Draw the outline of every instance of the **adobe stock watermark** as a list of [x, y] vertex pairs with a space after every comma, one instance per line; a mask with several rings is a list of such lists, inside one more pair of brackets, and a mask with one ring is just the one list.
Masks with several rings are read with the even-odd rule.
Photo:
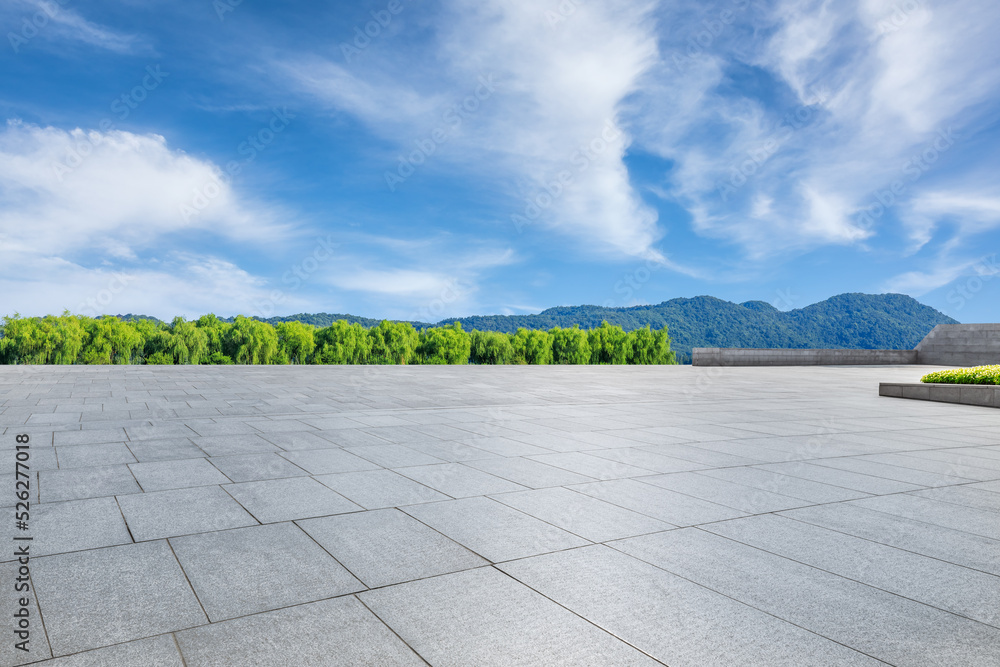
[[430, 301], [412, 314], [411, 320], [433, 324], [442, 319], [448, 307], [473, 291], [473, 287], [462, 283], [457, 279], [451, 276], [445, 283], [438, 296]]
[[918, 154], [910, 158], [902, 167], [903, 178], [896, 179], [884, 190], [876, 190], [872, 195], [873, 202], [862, 207], [857, 219], [858, 226], [864, 229], [870, 229], [896, 204], [907, 189], [908, 185], [917, 181], [933, 167], [940, 157], [956, 144], [956, 134], [951, 126], [944, 130], [940, 130], [935, 138]]
[[79, 313], [93, 317], [97, 317], [106, 313], [105, 308], [113, 302], [115, 297], [127, 288], [134, 278], [122, 272], [116, 272], [112, 276], [108, 283], [106, 288], [99, 290], [96, 295], [87, 299], [79, 304], [78, 309]]
[[287, 286], [287, 290], [274, 290], [270, 292], [267, 298], [254, 303], [251, 314], [264, 318], [272, 317], [275, 313], [275, 306], [284, 302], [290, 293], [298, 290], [318, 271], [320, 267], [333, 257], [334, 250], [338, 245], [334, 241], [332, 236], [328, 235], [324, 238], [317, 238], [313, 250], [300, 261], [292, 265], [282, 276], [282, 284]]
[[239, 155], [246, 156], [241, 160], [231, 160], [226, 163], [224, 170], [200, 187], [194, 190], [192, 198], [188, 202], [179, 204], [179, 212], [182, 219], [187, 222], [208, 208], [212, 202], [222, 193], [224, 188], [232, 183], [234, 177], [242, 173], [243, 169], [255, 161], [260, 153], [266, 150], [287, 127], [296, 116], [288, 111], [287, 107], [273, 110], [271, 119], [237, 146], [236, 151]]
[[212, 6], [215, 11], [220, 22], [224, 22], [226, 14], [233, 12], [236, 8], [242, 4], [244, 0], [213, 0]]
[[583, 0], [561, 0], [558, 4], [555, 10], [545, 10], [544, 16], [550, 29], [554, 30], [576, 13], [579, 7], [583, 4]]
[[923, 7], [923, 3], [918, 0], [903, 0], [905, 1], [895, 3], [890, 14], [877, 22], [876, 26], [880, 35], [890, 34], [898, 31], [904, 27], [908, 23], [915, 12]]
[[7, 35], [11, 47], [15, 54], [19, 54], [21, 47], [25, 45], [40, 33], [54, 19], [59, 15], [60, 5], [66, 5], [69, 0], [48, 0], [37, 3], [42, 9], [28, 16], [22, 18], [20, 28], [17, 32], [9, 31]]
[[402, 13], [406, 7], [402, 0], [390, 0], [384, 9], [370, 11], [372, 20], [360, 25], [356, 25], [353, 32], [354, 36], [350, 42], [341, 42], [340, 47], [341, 52], [348, 64], [354, 62], [391, 24], [395, 17]]
[[782, 311], [792, 309], [798, 301], [799, 297], [793, 294], [791, 288], [785, 288], [784, 290], [780, 289], [775, 292], [775, 299], [771, 301], [771, 305], [775, 308]]
[[955, 311], [959, 311], [983, 289], [985, 285], [1000, 274], [1000, 265], [997, 260], [997, 255], [993, 254], [978, 261], [973, 267], [976, 275], [971, 276], [951, 290], [946, 298], [947, 302], [953, 305]]
[[629, 304], [637, 292], [650, 281], [654, 274], [664, 268], [664, 262], [654, 259], [648, 259], [641, 265], [623, 276], [614, 286], [614, 292], [622, 297], [621, 303], [610, 299], [604, 302], [603, 307], [611, 308]]
[[493, 74], [478, 77], [478, 84], [473, 93], [447, 108], [442, 116], [442, 124], [435, 127], [426, 138], [413, 140], [414, 149], [407, 154], [399, 157], [397, 167], [394, 171], [385, 171], [384, 176], [388, 189], [393, 193], [437, 152], [441, 145], [445, 144], [457, 131], [466, 120], [479, 112], [484, 102], [490, 99], [496, 91]]
[[535, 222], [562, 197], [566, 190], [574, 185], [577, 177], [587, 171], [591, 165], [619, 139], [623, 133], [613, 120], [608, 120], [598, 135], [576, 150], [569, 159], [570, 166], [557, 172], [552, 179], [546, 179], [540, 191], [525, 200], [526, 204], [522, 212], [511, 214], [510, 219], [518, 233], [522, 233], [525, 227]]
[[[105, 117], [98, 124], [98, 130], [85, 133], [81, 130], [70, 134], [76, 141], [67, 151], [63, 159], [53, 162], [53, 173], [58, 182], [62, 182], [66, 175], [72, 172], [83, 164], [87, 157], [91, 155], [97, 146], [103, 142], [106, 134], [116, 129], [116, 121], [109, 117]], [[137, 84], [110, 102], [109, 109], [119, 121], [124, 121], [157, 89], [170, 74], [162, 70], [161, 65], [148, 65], [145, 70], [145, 74]]]
[[808, 104], [802, 105], [784, 115], [776, 133], [758, 146], [747, 151], [746, 158], [730, 167], [729, 181], [717, 183], [717, 192], [724, 203], [761, 170], [773, 156], [777, 154], [795, 133], [809, 125], [815, 118], [817, 111], [827, 99], [821, 94], [814, 97], [814, 101]]
[[731, 7], [721, 11], [712, 18], [703, 20], [697, 30], [688, 36], [683, 52], [674, 51], [671, 55], [671, 62], [678, 72], [682, 72], [696, 60], [702, 57], [715, 42], [737, 19], [739, 14], [751, 6], [751, 0], [732, 0]]

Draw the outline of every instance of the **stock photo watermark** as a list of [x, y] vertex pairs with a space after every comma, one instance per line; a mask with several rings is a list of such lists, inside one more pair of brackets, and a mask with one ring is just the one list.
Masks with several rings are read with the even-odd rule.
[[15, 54], [19, 54], [21, 47], [29, 42], [48, 26], [50, 22], [58, 17], [60, 10], [60, 5], [66, 5], [69, 0], [49, 0], [37, 3], [41, 10], [22, 18], [20, 28], [17, 32], [9, 31], [7, 37], [12, 49]]
[[225, 187], [230, 185], [235, 177], [242, 173], [243, 169], [254, 162], [261, 153], [266, 150], [287, 127], [296, 116], [288, 111], [287, 106], [280, 109], [273, 109], [271, 119], [236, 147], [237, 154], [245, 157], [241, 160], [231, 160], [226, 163], [224, 170], [216, 174], [214, 178], [195, 190], [190, 200], [179, 205], [180, 216], [186, 222], [208, 208], [214, 200], [221, 195]]
[[274, 315], [276, 306], [286, 301], [290, 292], [297, 291], [318, 271], [321, 266], [334, 257], [334, 250], [338, 245], [329, 234], [324, 238], [317, 238], [316, 243], [312, 251], [299, 262], [292, 265], [282, 276], [282, 283], [288, 289], [271, 291], [267, 298], [253, 304], [254, 310], [250, 313], [265, 319]]
[[349, 42], [340, 42], [340, 50], [347, 63], [352, 63], [391, 25], [395, 17], [402, 13], [407, 6], [402, 0], [390, 0], [383, 9], [370, 11], [371, 20], [361, 25], [355, 25], [353, 33], [353, 39]]
[[[67, 151], [63, 159], [53, 162], [53, 173], [59, 182], [83, 164], [99, 145], [106, 140], [106, 134], [116, 129], [116, 123], [112, 118], [106, 117], [99, 122], [97, 131], [85, 132], [77, 130], [70, 134], [77, 140]], [[125, 121], [171, 74], [162, 70], [161, 65], [150, 65], [145, 68], [145, 73], [137, 84], [111, 101], [109, 108], [118, 120]]]
[[116, 272], [109, 280], [106, 287], [100, 290], [93, 296], [81, 302], [78, 306], [78, 313], [96, 317], [105, 313], [105, 308], [112, 303], [115, 297], [126, 289], [133, 280], [133, 277], [121, 272]]
[[689, 34], [684, 48], [681, 52], [675, 51], [671, 54], [670, 61], [678, 72], [682, 72], [705, 54], [715, 42], [729, 27], [735, 23], [740, 14], [752, 5], [751, 0], [733, 0], [730, 8], [724, 9], [717, 14], [710, 18], [702, 20], [698, 28]]
[[622, 137], [623, 133], [613, 120], [608, 120], [598, 135], [585, 144], [577, 148], [570, 158], [568, 167], [559, 171], [550, 179], [545, 180], [539, 192], [525, 200], [526, 204], [522, 212], [511, 214], [510, 219], [518, 233], [522, 233], [525, 227], [535, 222], [562, 197], [566, 190], [574, 185], [577, 177], [587, 171], [594, 162]]
[[906, 0], [903, 2], [899, 2], [893, 5], [891, 13], [887, 16], [877, 22], [876, 27], [881, 35], [897, 32], [907, 25], [911, 19], [914, 13], [923, 7], [923, 3], [918, 0]]
[[946, 298], [947, 302], [953, 305], [955, 311], [959, 311], [971, 300], [991, 281], [1000, 274], [1000, 265], [997, 260], [997, 255], [993, 254], [978, 261], [973, 267], [976, 275], [970, 276], [951, 290]]
[[479, 112], [484, 102], [490, 99], [497, 90], [492, 74], [478, 77], [478, 84], [473, 93], [447, 108], [442, 116], [442, 124], [437, 126], [424, 138], [414, 140], [414, 149], [407, 154], [399, 157], [397, 167], [394, 171], [385, 171], [384, 176], [388, 189], [393, 193], [437, 152], [440, 147], [449, 141], [467, 119]]
[[905, 178], [896, 179], [884, 189], [876, 190], [870, 197], [876, 201], [861, 207], [861, 212], [857, 214], [858, 225], [864, 229], [871, 229], [901, 198], [911, 184], [920, 180], [947, 151], [955, 145], [957, 139], [954, 129], [950, 127], [939, 131], [934, 139], [918, 154], [911, 157], [902, 167], [902, 174]]
[[746, 158], [730, 167], [728, 180], [718, 184], [716, 189], [723, 202], [728, 202], [729, 198], [750, 181], [783, 147], [795, 133], [811, 124], [826, 99], [824, 95], [816, 95], [811, 103], [800, 106], [785, 114], [775, 134], [756, 147], [747, 151]]

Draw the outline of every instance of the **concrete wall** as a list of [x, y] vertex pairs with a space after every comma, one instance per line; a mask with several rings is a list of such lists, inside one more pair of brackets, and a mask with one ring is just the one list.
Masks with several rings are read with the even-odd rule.
[[958, 324], [954, 325], [937, 325], [917, 347], [918, 363], [930, 365], [957, 366], [974, 366], [1000, 363], [1000, 324]]
[[879, 390], [879, 396], [894, 397], [969, 405], [983, 406], [1000, 408], [1000, 386], [982, 385], [968, 385], [913, 383], [880, 383]]
[[692, 364], [696, 366], [797, 366], [820, 365], [894, 365], [917, 364], [918, 353], [914, 350], [788, 349], [693, 348]]

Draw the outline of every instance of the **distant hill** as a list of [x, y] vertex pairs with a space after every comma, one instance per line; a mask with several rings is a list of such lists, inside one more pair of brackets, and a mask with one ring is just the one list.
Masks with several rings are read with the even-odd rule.
[[537, 315], [468, 317], [458, 319], [465, 329], [491, 329], [510, 332], [519, 328], [546, 328], [578, 324], [583, 328], [598, 327], [603, 319], [629, 330], [649, 325], [653, 328], [668, 326], [673, 348], [679, 357], [689, 361], [692, 347], [899, 349], [912, 349], [935, 325], [957, 323], [954, 319], [905, 295], [897, 294], [873, 295], [853, 293], [839, 295], [804, 308], [783, 312], [766, 302], [754, 301], [738, 304], [713, 297], [678, 298], [655, 305], [618, 308], [587, 306], [550, 308]]
[[[555, 326], [593, 328], [605, 320], [628, 331], [649, 325], [656, 330], [666, 325], [679, 360], [689, 362], [692, 347], [824, 348], [871, 349], [912, 349], [935, 325], [958, 323], [954, 319], [905, 295], [897, 294], [874, 295], [852, 293], [839, 295], [807, 307], [784, 312], [763, 301], [750, 301], [739, 304], [708, 296], [674, 299], [655, 305], [615, 308], [592, 306], [555, 307], [533, 315], [479, 316], [445, 320], [436, 324], [461, 323], [464, 329], [515, 332], [518, 328], [547, 329]], [[341, 319], [367, 327], [376, 326], [380, 320], [343, 314], [316, 313], [262, 319], [272, 324], [295, 320], [321, 327]], [[434, 324], [410, 322], [419, 330]], [[125, 315], [129, 319], [156, 319], [140, 315]]]

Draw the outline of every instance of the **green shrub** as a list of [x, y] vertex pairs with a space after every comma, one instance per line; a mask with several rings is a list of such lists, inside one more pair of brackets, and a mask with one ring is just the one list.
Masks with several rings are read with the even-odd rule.
[[274, 327], [278, 338], [279, 358], [288, 360], [283, 362], [279, 361], [276, 363], [290, 363], [305, 364], [307, 359], [312, 355], [316, 345], [314, 335], [315, 327], [296, 321], [280, 322]]
[[419, 340], [418, 334], [411, 324], [403, 322], [391, 322], [384, 320], [368, 331], [371, 342], [371, 350], [368, 363], [375, 364], [408, 364], [415, 362], [416, 350]]
[[270, 364], [275, 363], [278, 351], [278, 337], [274, 327], [269, 324], [241, 316], [237, 316], [231, 326], [225, 332], [222, 342], [225, 355], [231, 358], [235, 364], [245, 365]]
[[675, 353], [670, 350], [670, 340], [666, 328], [653, 332], [648, 325], [644, 328], [638, 329], [628, 333], [626, 345], [627, 353], [627, 363], [637, 365], [653, 365], [676, 364]]
[[988, 365], [976, 367], [955, 369], [935, 372], [922, 376], [921, 381], [927, 383], [963, 384], [977, 384], [1000, 385], [1000, 365]]

